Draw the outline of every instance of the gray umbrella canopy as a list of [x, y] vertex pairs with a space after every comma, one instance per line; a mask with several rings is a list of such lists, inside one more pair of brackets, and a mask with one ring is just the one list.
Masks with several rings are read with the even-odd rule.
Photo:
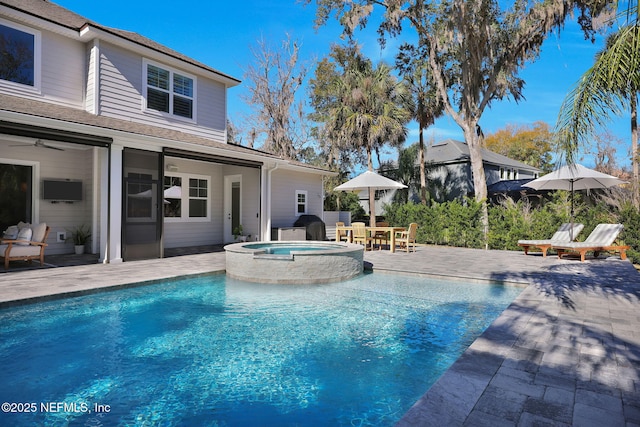
[[[350, 191], [373, 190], [377, 190], [398, 189], [407, 188], [407, 186], [403, 184], [390, 179], [371, 171], [367, 171], [336, 187], [334, 190], [339, 191]], [[375, 204], [370, 200], [370, 225], [375, 226]]]
[[627, 183], [627, 182], [610, 175], [599, 172], [585, 167], [579, 164], [567, 165], [555, 171], [543, 176], [523, 185], [538, 190], [566, 190], [571, 192], [571, 223], [573, 223], [574, 213], [574, 191], [578, 190], [601, 189]]

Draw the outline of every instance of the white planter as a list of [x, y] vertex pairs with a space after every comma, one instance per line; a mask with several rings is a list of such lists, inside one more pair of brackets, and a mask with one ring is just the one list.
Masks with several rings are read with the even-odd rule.
[[85, 249], [85, 245], [75, 245], [75, 254], [79, 255], [84, 253]]

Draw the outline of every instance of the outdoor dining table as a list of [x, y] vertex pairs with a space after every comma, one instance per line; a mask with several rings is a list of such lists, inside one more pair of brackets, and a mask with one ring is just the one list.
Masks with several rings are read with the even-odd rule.
[[[396, 232], [405, 231], [407, 227], [381, 226], [377, 226], [371, 227], [367, 226], [366, 229], [372, 235], [376, 232], [386, 232], [390, 234], [389, 241], [390, 242], [389, 247], [390, 252], [395, 252], [395, 240]], [[353, 226], [336, 226], [336, 241], [340, 241], [340, 231], [346, 231], [350, 244], [352, 241], [352, 234]]]

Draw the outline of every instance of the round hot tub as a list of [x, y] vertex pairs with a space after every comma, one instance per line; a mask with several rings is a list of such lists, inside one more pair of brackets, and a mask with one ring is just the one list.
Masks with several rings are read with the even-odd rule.
[[319, 241], [277, 241], [275, 242], [247, 242], [230, 244], [225, 246], [226, 256], [226, 274], [230, 277], [245, 281], [265, 283], [296, 284], [329, 283], [349, 279], [363, 273], [363, 258], [364, 246], [346, 243], [335, 243]]

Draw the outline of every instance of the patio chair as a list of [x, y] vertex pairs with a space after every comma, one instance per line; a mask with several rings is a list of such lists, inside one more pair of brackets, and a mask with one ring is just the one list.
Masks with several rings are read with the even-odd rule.
[[352, 225], [352, 237], [353, 243], [357, 244], [361, 244], [365, 246], [365, 250], [367, 250], [367, 245], [374, 240], [369, 236], [369, 235], [364, 222], [353, 222]]
[[584, 242], [570, 242], [551, 245], [558, 253], [558, 258], [571, 253], [579, 253], [581, 262], [585, 261], [586, 252], [594, 252], [594, 257], [598, 257], [600, 252], [607, 251], [618, 251], [622, 260], [626, 260], [626, 251], [631, 247], [626, 245], [618, 245], [614, 244], [619, 234], [623, 228], [623, 224], [598, 224]]
[[397, 232], [395, 237], [396, 243], [401, 247], [406, 248], [407, 253], [409, 252], [412, 245], [414, 253], [416, 249], [416, 237], [418, 225], [417, 223], [411, 223], [407, 230]]
[[39, 260], [40, 266], [44, 266], [44, 252], [47, 245], [46, 240], [51, 228], [44, 223], [32, 225], [22, 223], [18, 225], [19, 231], [16, 237], [8, 239], [3, 237], [0, 241], [0, 258], [4, 258], [4, 266], [5, 270], [9, 268], [10, 261], [22, 260], [30, 263], [35, 259]]
[[525, 255], [527, 255], [531, 246], [540, 249], [545, 258], [548, 250], [555, 244], [561, 244], [566, 242], [570, 242], [581, 232], [585, 225], [578, 223], [573, 223], [573, 231], [571, 234], [571, 223], [563, 223], [550, 239], [532, 240], [518, 240], [517, 245], [523, 247]]
[[[383, 242], [384, 241], [386, 245], [388, 245], [389, 239], [389, 232], [387, 231], [375, 231], [375, 232], [372, 237], [374, 246], [377, 241], [378, 243], [378, 247], [381, 251]], [[389, 227], [390, 224], [387, 222], [377, 222], [376, 225], [378, 227]]]
[[[345, 230], [340, 230], [339, 232], [336, 228], [336, 241], [342, 241], [349, 242], [349, 236], [348, 234], [349, 232]], [[336, 227], [344, 227], [346, 223], [342, 222], [336, 222]]]

